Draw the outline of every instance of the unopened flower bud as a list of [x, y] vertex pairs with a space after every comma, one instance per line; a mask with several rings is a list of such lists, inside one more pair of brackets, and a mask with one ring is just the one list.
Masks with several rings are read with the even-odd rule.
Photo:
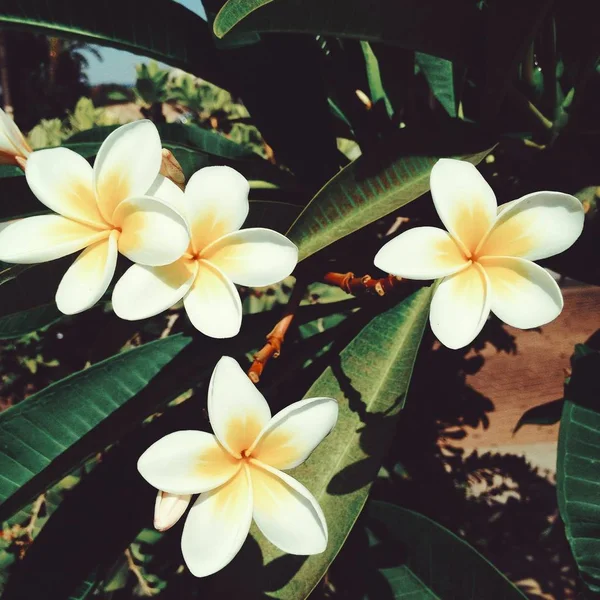
[[162, 152], [162, 161], [160, 170], [160, 174], [174, 182], [179, 187], [183, 190], [185, 186], [185, 176], [181, 166], [171, 151], [163, 147]]
[[159, 490], [156, 498], [154, 518], [154, 527], [159, 531], [165, 531], [174, 526], [185, 512], [191, 500], [191, 495], [181, 495], [173, 494]]
[[10, 116], [0, 109], [0, 164], [16, 164], [24, 170], [26, 161], [31, 151], [31, 149], [21, 132]]

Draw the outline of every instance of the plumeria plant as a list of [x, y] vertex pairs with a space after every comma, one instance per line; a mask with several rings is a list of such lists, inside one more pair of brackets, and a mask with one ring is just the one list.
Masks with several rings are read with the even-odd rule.
[[[97, 5], [15, 0], [0, 8], [0, 25], [65, 35], [137, 52], [201, 79], [244, 106], [243, 125], [261, 132], [261, 155], [217, 128], [164, 120], [182, 107], [155, 102], [149, 119], [79, 131], [54, 148], [37, 148], [18, 127], [20, 106], [0, 115], [0, 330], [3, 390], [0, 399], [0, 590], [8, 600], [24, 598], [276, 598], [288, 600], [423, 598], [482, 600], [534, 598], [527, 581], [537, 581], [540, 597], [573, 597], [576, 567], [582, 594], [600, 591], [600, 502], [592, 466], [600, 460], [600, 413], [587, 394], [598, 353], [594, 340], [576, 350], [564, 401], [526, 413], [517, 425], [562, 421], [558, 463], [558, 504], [567, 532], [547, 533], [556, 520], [550, 500], [539, 513], [539, 539], [520, 546], [508, 529], [528, 519], [508, 515], [520, 501], [490, 501], [471, 481], [495, 482], [497, 466], [481, 467], [450, 442], [488, 419], [464, 381], [494, 349], [512, 350], [517, 329], [542, 330], [561, 317], [566, 280], [598, 285], [597, 177], [600, 154], [597, 135], [600, 77], [597, 54], [580, 41], [595, 38], [588, 7], [581, 6], [574, 27], [573, 14], [548, 2], [516, 7], [501, 3], [306, 0], [205, 0], [206, 20], [176, 2], [150, 1], [141, 12], [133, 0]], [[0, 97], [6, 103], [14, 79], [0, 29]], [[575, 558], [549, 557], [545, 544], [568, 542]], [[203, 107], [208, 123], [220, 121], [219, 107]], [[497, 521], [503, 529], [498, 543], [487, 543]], [[525, 470], [510, 466], [503, 478], [517, 480]], [[533, 569], [546, 560], [551, 584]], [[496, 511], [478, 530], [486, 507]], [[34, 346], [34, 358], [19, 354]]]

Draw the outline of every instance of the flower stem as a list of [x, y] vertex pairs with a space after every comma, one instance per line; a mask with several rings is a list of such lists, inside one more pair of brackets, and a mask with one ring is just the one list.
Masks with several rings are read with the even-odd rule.
[[297, 280], [283, 316], [277, 323], [271, 332], [266, 336], [267, 342], [253, 357], [253, 362], [248, 372], [248, 376], [255, 384], [259, 382], [262, 373], [268, 361], [272, 358], [277, 358], [280, 354], [282, 345], [286, 334], [294, 318], [301, 301], [305, 294], [308, 284], [308, 282]]
[[323, 282], [333, 286], [339, 287], [347, 293], [354, 295], [358, 295], [362, 293], [369, 293], [383, 296], [406, 284], [405, 280], [393, 275], [378, 279], [374, 279], [368, 274], [361, 277], [357, 277], [351, 272], [345, 273], [327, 272], [323, 278]]
[[140, 595], [147, 597], [153, 596], [159, 593], [158, 589], [151, 587], [145, 579], [139, 567], [135, 563], [130, 549], [129, 547], [125, 550], [125, 554], [129, 570], [133, 573], [137, 580], [139, 585]]

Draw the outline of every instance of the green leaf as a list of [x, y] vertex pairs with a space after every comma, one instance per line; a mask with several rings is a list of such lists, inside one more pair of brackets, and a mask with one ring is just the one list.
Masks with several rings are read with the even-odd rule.
[[384, 0], [371, 0], [367, 3], [361, 0], [228, 0], [218, 14], [212, 28], [219, 39], [233, 30], [236, 34], [244, 32], [273, 32], [305, 33], [390, 43], [406, 48], [414, 49], [449, 58], [463, 58], [469, 53], [480, 15], [474, 2], [451, 3], [434, 0], [406, 0], [399, 2]]
[[[187, 125], [171, 123], [157, 125], [164, 146], [172, 151], [181, 165], [185, 175], [189, 179], [194, 172], [205, 166], [226, 164], [237, 169], [249, 179], [256, 179], [284, 183], [289, 182], [291, 178], [285, 173], [262, 158], [249, 147], [232, 141], [220, 134], [202, 128], [193, 124]], [[93, 142], [97, 144], [94, 153], [87, 156], [94, 156], [101, 144], [111, 132], [120, 126], [101, 126], [77, 133], [68, 139], [65, 145], [86, 143], [90, 146], [84, 149], [91, 151]]]
[[[236, 143], [219, 134], [192, 124], [187, 125], [175, 123], [163, 124], [156, 124], [162, 140], [168, 143], [187, 146], [201, 150], [206, 153], [225, 158], [250, 158], [262, 160], [260, 156], [253, 152], [251, 148]], [[109, 125], [96, 127], [76, 133], [66, 140], [66, 144], [86, 142], [103, 142], [111, 132], [120, 127], [120, 125]]]
[[513, 435], [525, 425], [553, 425], [560, 421], [564, 401], [562, 398], [553, 401], [547, 402], [529, 409], [522, 415], [513, 431]]
[[[138, 55], [147, 56], [197, 75], [216, 83], [221, 79], [211, 34], [206, 22], [200, 17], [176, 2], [166, 2], [162, 0], [146, 0], [142, 8], [137, 0], [105, 0], [100, 10], [91, 10], [87, 2], [75, 2], [67, 0], [3, 0], [0, 22], [3, 26], [32, 29], [46, 35], [82, 39], [90, 43], [119, 48]], [[176, 23], [176, 34], [173, 28]]]
[[600, 353], [586, 346], [578, 345], [572, 358], [572, 374], [566, 392], [559, 433], [557, 468], [557, 490], [560, 513], [565, 525], [566, 535], [583, 581], [592, 592], [600, 593], [600, 480], [597, 467], [600, 461], [600, 380], [598, 376], [600, 369]]
[[457, 117], [457, 104], [455, 92], [452, 62], [445, 59], [418, 52], [415, 55], [415, 61], [423, 73], [430, 87], [432, 93], [449, 115], [454, 118]]
[[[395, 599], [426, 600], [484, 600], [525, 600], [526, 596], [478, 552], [465, 541], [429, 518], [407, 509], [383, 502], [372, 502], [369, 507], [367, 525], [384, 544], [389, 544], [390, 556], [400, 553], [405, 562], [400, 566], [384, 568], [379, 571], [387, 581]], [[369, 595], [365, 600], [379, 600], [376, 596]]]
[[[426, 142], [428, 135], [424, 132], [412, 132], [407, 129], [400, 131], [388, 155], [381, 149], [379, 154], [364, 154], [342, 170], [317, 193], [286, 234], [299, 248], [299, 260], [303, 260], [329, 245], [402, 207], [425, 193], [429, 190], [429, 178], [432, 167], [440, 157], [447, 156], [445, 151], [450, 149], [439, 145], [443, 138], [441, 132], [436, 131], [436, 148]], [[467, 153], [457, 157], [476, 165], [491, 151], [489, 147], [482, 151]], [[452, 143], [457, 155], [460, 141], [453, 139]], [[411, 148], [411, 154], [407, 155], [405, 148]], [[479, 141], [479, 149], [490, 143], [484, 145]]]
[[[153, 442], [170, 432], [191, 427], [205, 429], [208, 424], [204, 416], [199, 396], [206, 397], [206, 386], [215, 363], [224, 355], [237, 356], [260, 342], [256, 332], [266, 332], [281, 315], [281, 310], [245, 316], [241, 331], [235, 339], [217, 340], [200, 336], [188, 346], [140, 393], [111, 418], [106, 420], [92, 436], [93, 441], [87, 444], [88, 449], [102, 447], [119, 440], [103, 456], [102, 460], [69, 492], [40, 532], [17, 573], [12, 577], [3, 599], [43, 598], [50, 588], [54, 598], [64, 598], [85, 579], [97, 564], [104, 565], [122, 554], [124, 548], [133, 541], [142, 528], [151, 526], [152, 508], [156, 493], [139, 475], [136, 465], [139, 457]], [[300, 306], [296, 317], [299, 325], [349, 307], [346, 301], [324, 305]], [[201, 391], [196, 398], [170, 407], [143, 427], [138, 426], [141, 420], [191, 387], [197, 385]], [[180, 542], [176, 532], [174, 536], [163, 536], [168, 545], [168, 554], [161, 553], [161, 569], [171, 563], [174, 572], [181, 565], [178, 553], [170, 550]], [[71, 470], [85, 453], [76, 447], [70, 454], [68, 465]], [[189, 587], [207, 581], [212, 581], [213, 577], [203, 580], [181, 579], [186, 593], [194, 594]], [[81, 552], [82, 537], [95, 543], [86, 544], [86, 552]], [[20, 523], [27, 522], [27, 512], [20, 512]], [[114, 490], [126, 490], [126, 502], [123, 496]], [[252, 594], [244, 593], [242, 598], [253, 598]], [[229, 578], [231, 572], [228, 568], [223, 574]], [[151, 507], [143, 511], [139, 507]]]
[[44, 491], [52, 481], [48, 476], [48, 467], [55, 461], [72, 450], [78, 442], [135, 395], [151, 381], [153, 377], [189, 343], [190, 339], [177, 335], [150, 343], [112, 357], [55, 383], [8, 409], [0, 414], [0, 434], [2, 441], [0, 452], [0, 521], [36, 495]]
[[[372, 319], [340, 353], [332, 351], [330, 365], [308, 390], [305, 397], [333, 397], [339, 401], [339, 416], [335, 428], [304, 464], [289, 473], [308, 488], [318, 500], [328, 521], [329, 543], [324, 553], [308, 557], [285, 557], [253, 527], [252, 534], [260, 547], [264, 569], [250, 567], [247, 560], [244, 567], [251, 569], [255, 584], [267, 586], [271, 597], [294, 600], [306, 597], [317, 584], [339, 551], [362, 509], [387, 447], [394, 434], [398, 415], [404, 404], [416, 356], [426, 324], [433, 289], [429, 287], [420, 290], [401, 303]], [[247, 577], [232, 577], [229, 572], [227, 582], [221, 579], [215, 580], [216, 585], [245, 585]], [[298, 571], [290, 580], [291, 565]], [[236, 591], [227, 589], [232, 597], [236, 597]]]
[[18, 338], [28, 333], [35, 331], [51, 324], [60, 319], [62, 315], [56, 307], [55, 303], [50, 303], [2, 316], [0, 316], [0, 339], [7, 339]]
[[381, 101], [384, 103], [388, 116], [391, 118], [395, 112], [385, 90], [383, 86], [378, 60], [368, 42], [360, 41], [361, 47], [364, 56], [368, 83], [369, 83], [370, 98], [374, 104]]

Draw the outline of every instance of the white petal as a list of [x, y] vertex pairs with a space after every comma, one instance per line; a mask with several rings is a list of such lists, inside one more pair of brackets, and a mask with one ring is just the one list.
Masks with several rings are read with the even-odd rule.
[[122, 229], [122, 233], [119, 239], [119, 251], [134, 262], [149, 266], [157, 266], [166, 265], [178, 260], [189, 246], [189, 235], [186, 221], [175, 209], [157, 198], [142, 196], [125, 200], [118, 206], [113, 215], [114, 219], [114, 224]]
[[476, 263], [467, 269], [442, 280], [434, 294], [431, 305], [430, 314], [430, 322], [433, 332], [441, 343], [449, 348], [456, 349], [463, 347], [472, 342], [482, 329], [489, 315], [490, 309], [490, 301], [489, 282], [483, 269]]
[[493, 224], [496, 218], [497, 204], [494, 192], [473, 164], [464, 161], [449, 159], [441, 159], [434, 166], [431, 173], [431, 191], [434, 203], [439, 216], [448, 231], [463, 244], [465, 251], [474, 252], [478, 244]]
[[187, 216], [190, 222], [192, 233], [192, 242], [196, 251], [201, 251], [209, 244], [226, 234], [239, 230], [248, 215], [249, 207], [248, 197], [249, 187], [248, 181], [234, 169], [224, 166], [213, 166], [201, 169], [190, 178], [185, 191]]
[[297, 555], [308, 555], [321, 553], [326, 549], [328, 538], [327, 524], [323, 513], [316, 499], [303, 485], [288, 475], [252, 459], [250, 469], [252, 484], [254, 509], [253, 516], [258, 527], [268, 540], [284, 552]]
[[423, 280], [434, 279], [450, 275], [463, 269], [469, 264], [466, 258], [452, 237], [444, 230], [432, 227], [416, 227], [405, 232], [385, 244], [376, 255], [374, 261], [375, 266], [387, 273], [411, 279]]
[[158, 198], [163, 201], [172, 206], [183, 216], [186, 217], [186, 211], [185, 194], [178, 186], [169, 179], [159, 174], [145, 195]]
[[148, 267], [135, 264], [129, 268], [119, 280], [115, 286], [112, 297], [113, 311], [121, 318], [127, 320], [135, 320], [147, 318], [158, 314], [171, 307], [183, 298], [192, 285], [196, 274], [196, 262], [181, 259], [169, 265], [158, 267]]
[[[19, 156], [28, 157], [32, 150], [27, 143], [21, 131], [12, 119], [0, 108], [0, 154], [4, 154], [8, 157]], [[2, 163], [1, 156], [0, 163]]]
[[583, 206], [578, 199], [570, 195], [558, 192], [537, 192], [525, 196], [514, 202], [499, 214], [497, 221], [489, 235], [478, 251], [478, 256], [514, 256], [534, 260], [550, 257], [562, 252], [571, 246], [577, 239], [583, 230], [584, 218]]
[[173, 494], [159, 490], [156, 497], [154, 517], [154, 527], [159, 531], [166, 531], [176, 524], [187, 509], [191, 500], [191, 495], [187, 494], [183, 495]]
[[242, 451], [250, 448], [253, 444], [261, 431], [267, 424], [271, 417], [269, 406], [265, 399], [236, 361], [230, 357], [223, 356], [217, 364], [211, 377], [208, 394], [208, 413], [210, 421], [216, 436], [222, 445], [234, 455], [239, 457]]
[[29, 264], [45, 262], [66, 256], [110, 235], [109, 230], [101, 231], [63, 217], [58, 215], [42, 215], [22, 219], [14, 222], [3, 228], [0, 234], [0, 260], [7, 262], [23, 264]]
[[145, 195], [159, 173], [162, 157], [160, 136], [154, 124], [147, 120], [141, 120], [121, 126], [110, 134], [100, 147], [94, 166], [94, 182], [99, 208], [105, 220], [112, 223], [112, 215], [119, 203], [129, 197]]
[[234, 337], [240, 330], [242, 318], [242, 310], [241, 299], [234, 285], [218, 268], [207, 261], [200, 260], [198, 264], [198, 272], [192, 287], [184, 299], [184, 305], [188, 316], [194, 327], [206, 335], [215, 338], [227, 338]]
[[491, 288], [491, 310], [503, 321], [509, 325], [523, 329], [527, 329], [541, 326], [555, 319], [563, 309], [563, 299], [559, 286], [550, 274], [544, 269], [536, 264], [524, 259], [510, 257], [485, 257], [479, 260], [488, 275]]
[[239, 552], [248, 534], [252, 519], [252, 492], [248, 469], [246, 465], [233, 480], [213, 491], [200, 495], [191, 509], [184, 526], [181, 544], [184, 559], [192, 574], [198, 577], [208, 576], [224, 568]]
[[312, 398], [293, 403], [275, 415], [260, 434], [251, 452], [252, 457], [277, 469], [291, 469], [303, 463], [334, 426], [337, 420], [338, 412], [338, 404], [333, 398]]
[[240, 470], [241, 462], [234, 458], [223, 449], [214, 435], [205, 432], [192, 430], [184, 430], [169, 434], [154, 443], [142, 454], [138, 461], [138, 469], [143, 478], [157, 489], [176, 494], [193, 494], [211, 490], [221, 485], [233, 477]]
[[77, 258], [62, 278], [56, 294], [56, 301], [58, 309], [65, 314], [76, 314], [90, 308], [98, 302], [109, 286], [115, 271], [118, 253], [117, 246], [118, 232], [113, 231], [109, 238], [95, 243], [87, 247]]
[[32, 154], [28, 160], [25, 175], [29, 186], [34, 194], [42, 203], [55, 212], [72, 219], [100, 228], [106, 228], [107, 224], [102, 217], [98, 209], [93, 184], [93, 169], [83, 157], [67, 148], [53, 148], [37, 151]]
[[236, 284], [245, 286], [258, 287], [271, 285], [282, 280], [291, 274], [297, 264], [298, 256], [298, 249], [293, 243], [280, 233], [264, 228], [251, 228], [238, 231], [226, 235], [217, 240], [203, 251], [202, 257], [208, 260], [215, 265]]

